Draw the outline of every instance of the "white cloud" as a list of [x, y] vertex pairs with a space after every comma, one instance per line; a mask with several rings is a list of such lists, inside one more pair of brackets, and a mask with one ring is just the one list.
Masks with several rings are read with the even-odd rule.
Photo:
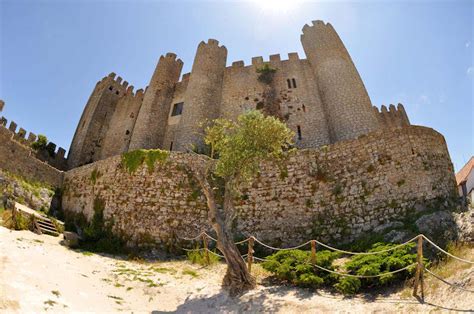
[[469, 41], [468, 40], [465, 44], [465, 47], [468, 48], [471, 46], [471, 42]]
[[471, 67], [468, 67], [466, 72], [468, 76], [469, 76], [474, 74], [474, 68], [473, 66], [469, 66]]
[[429, 96], [425, 95], [426, 94], [421, 94], [418, 99], [418, 102], [422, 105], [431, 104], [431, 100], [430, 100]]

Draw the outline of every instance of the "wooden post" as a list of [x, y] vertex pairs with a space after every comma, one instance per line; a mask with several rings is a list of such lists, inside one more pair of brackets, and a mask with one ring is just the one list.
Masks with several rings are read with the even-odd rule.
[[254, 238], [252, 235], [249, 239], [248, 246], [248, 251], [247, 260], [249, 274], [251, 272], [251, 268], [253, 260], [253, 256]]
[[311, 262], [312, 264], [316, 264], [316, 242], [315, 240], [311, 240]]
[[420, 284], [421, 291], [421, 295], [422, 301], [424, 298], [424, 287], [423, 272], [424, 268], [423, 263], [423, 239], [422, 235], [418, 235], [417, 254], [417, 266], [414, 285], [413, 296], [417, 296], [418, 287]]
[[207, 265], [210, 265], [210, 260], [209, 256], [208, 247], [207, 237], [204, 233], [202, 236], [202, 237], [204, 249], [206, 261]]

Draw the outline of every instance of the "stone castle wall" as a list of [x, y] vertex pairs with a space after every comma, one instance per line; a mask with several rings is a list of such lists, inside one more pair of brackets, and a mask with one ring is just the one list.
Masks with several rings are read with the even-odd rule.
[[[380, 130], [354, 140], [345, 141], [315, 149], [300, 150], [288, 160], [286, 170], [281, 171], [272, 164], [263, 165], [262, 174], [248, 187], [241, 187], [241, 197], [235, 201], [240, 214], [236, 223], [236, 233], [242, 235], [252, 234], [265, 241], [280, 245], [295, 245], [312, 238], [336, 241], [347, 241], [368, 233], [378, 226], [402, 218], [439, 198], [449, 197], [455, 193], [455, 182], [453, 168], [443, 136], [429, 128], [414, 126]], [[166, 162], [157, 164], [152, 173], [144, 165], [135, 173], [129, 174], [121, 167], [121, 157], [117, 156], [66, 172], [64, 185], [63, 208], [70, 212], [82, 212], [92, 218], [94, 199], [102, 199], [105, 203], [104, 217], [114, 220], [114, 231], [129, 239], [129, 245], [138, 245], [147, 242], [159, 247], [165, 247], [176, 243], [178, 237], [194, 236], [204, 229], [209, 230], [205, 199], [198, 186], [185, 170], [185, 165], [203, 162], [202, 157], [190, 154], [172, 152]]]
[[20, 139], [19, 135], [1, 126], [0, 127], [0, 169], [5, 170], [30, 180], [49, 184], [55, 187], [60, 187], [62, 183], [63, 172], [57, 169], [43, 161], [39, 160], [35, 152], [28, 146], [28, 142], [23, 139], [24, 143]]

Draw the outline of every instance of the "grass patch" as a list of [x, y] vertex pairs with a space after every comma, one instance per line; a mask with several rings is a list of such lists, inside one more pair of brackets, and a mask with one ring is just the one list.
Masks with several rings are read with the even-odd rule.
[[209, 263], [208, 263], [205, 252], [204, 250], [200, 250], [196, 248], [195, 250], [189, 251], [187, 253], [187, 258], [190, 262], [194, 264], [198, 264], [202, 266], [212, 265], [217, 263], [220, 259], [221, 258], [211, 253], [208, 254], [209, 258]]
[[48, 299], [47, 301], [44, 301], [44, 304], [52, 307], [53, 306], [56, 304], [57, 304], [57, 302], [53, 300]]
[[52, 290], [51, 293], [57, 297], [59, 298], [60, 296], [60, 292], [56, 290]]
[[194, 278], [195, 278], [199, 277], [198, 273], [195, 271], [191, 269], [187, 268], [188, 269], [184, 269], [182, 272], [183, 275], [188, 275]]

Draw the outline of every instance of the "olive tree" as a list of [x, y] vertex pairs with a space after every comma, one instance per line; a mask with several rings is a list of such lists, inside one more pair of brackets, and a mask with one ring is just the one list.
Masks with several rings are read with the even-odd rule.
[[237, 214], [234, 204], [234, 199], [239, 196], [238, 187], [242, 184], [248, 183], [258, 174], [261, 163], [267, 161], [278, 161], [283, 159], [291, 149], [294, 134], [282, 121], [270, 116], [265, 116], [259, 111], [252, 110], [240, 115], [236, 121], [218, 119], [205, 128], [204, 140], [210, 149], [210, 156], [203, 166], [192, 167], [191, 171], [206, 197], [210, 223], [217, 235], [217, 247], [224, 256], [228, 267], [222, 284], [232, 296], [255, 287], [255, 280], [248, 271], [238, 249], [234, 243], [234, 238], [232, 232], [232, 223]]

